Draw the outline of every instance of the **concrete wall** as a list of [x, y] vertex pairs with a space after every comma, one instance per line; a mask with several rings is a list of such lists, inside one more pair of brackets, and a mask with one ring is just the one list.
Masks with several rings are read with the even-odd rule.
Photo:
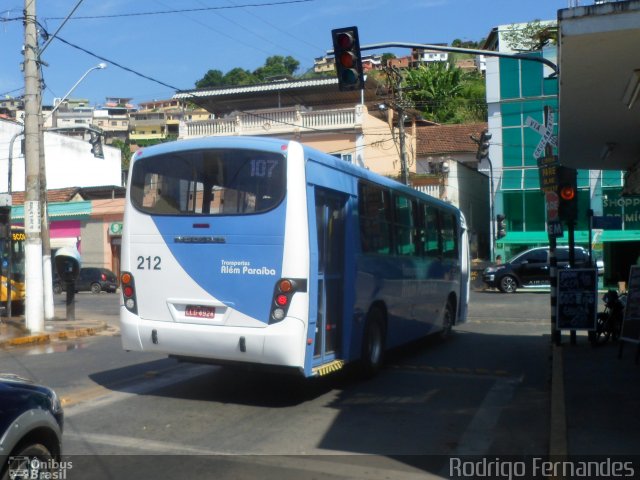
[[[103, 145], [104, 159], [97, 158], [92, 155], [90, 143], [85, 141], [55, 133], [44, 132], [47, 188], [52, 189], [71, 187], [83, 187], [113, 185], [121, 185], [121, 153], [119, 149]], [[7, 146], [0, 151], [0, 192], [7, 192], [9, 144], [13, 135], [22, 131], [22, 125], [12, 122], [0, 120], [0, 145]], [[25, 191], [25, 166], [24, 157], [21, 151], [21, 143], [22, 135], [14, 141], [12, 168], [12, 191]]]

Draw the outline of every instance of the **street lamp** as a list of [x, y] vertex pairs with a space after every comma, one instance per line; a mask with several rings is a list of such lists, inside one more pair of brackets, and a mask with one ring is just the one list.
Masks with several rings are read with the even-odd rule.
[[108, 66], [106, 63], [99, 63], [99, 64], [87, 70], [71, 88], [60, 100], [58, 103], [49, 113], [45, 119], [44, 117], [43, 123], [54, 114], [57, 110], [72, 93], [77, 87], [85, 78], [89, 73], [95, 70], [104, 69]]
[[41, 116], [42, 123], [40, 127], [40, 202], [42, 206], [41, 233], [42, 237], [43, 271], [43, 283], [44, 293], [43, 297], [44, 305], [44, 315], [46, 319], [52, 319], [55, 315], [53, 294], [52, 277], [50, 236], [48, 218], [47, 192], [46, 181], [46, 168], [44, 154], [44, 139], [43, 126], [46, 120], [53, 115], [63, 102], [68, 99], [71, 94], [84, 79], [94, 70], [101, 70], [107, 67], [107, 64], [102, 62], [97, 65], [88, 69], [69, 90], [52, 110], [45, 119]]
[[[38, 196], [41, 207], [40, 229], [41, 255], [42, 270], [38, 270], [42, 275], [33, 283], [39, 283], [43, 288], [43, 292], [38, 292], [36, 288], [32, 294], [29, 290], [29, 282], [27, 282], [27, 301], [35, 305], [25, 309], [25, 314], [32, 311], [28, 322], [31, 330], [40, 332], [44, 330], [44, 319], [52, 319], [54, 315], [54, 304], [52, 282], [51, 253], [47, 203], [46, 170], [44, 148], [44, 131], [43, 126], [46, 120], [54, 114], [60, 106], [73, 92], [77, 87], [92, 71], [107, 68], [107, 63], [100, 63], [86, 71], [63, 97], [60, 101], [44, 119], [40, 105], [40, 110], [38, 131], [39, 137], [39, 192]], [[28, 264], [35, 262], [35, 258], [26, 258]], [[39, 297], [38, 293], [42, 294], [39, 301], [33, 297]], [[40, 302], [43, 302], [40, 309]]]

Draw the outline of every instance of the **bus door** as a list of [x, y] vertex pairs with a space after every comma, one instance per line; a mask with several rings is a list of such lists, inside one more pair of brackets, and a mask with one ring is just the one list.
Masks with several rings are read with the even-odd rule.
[[314, 364], [321, 364], [334, 359], [338, 356], [341, 343], [341, 334], [343, 326], [344, 286], [344, 261], [346, 205], [348, 196], [340, 193], [316, 187], [315, 192], [315, 204], [318, 251], [317, 320], [315, 333], [314, 356]]

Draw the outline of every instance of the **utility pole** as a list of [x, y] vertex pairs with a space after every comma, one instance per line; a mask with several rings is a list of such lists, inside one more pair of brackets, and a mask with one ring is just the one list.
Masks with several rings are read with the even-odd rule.
[[25, 247], [25, 271], [26, 293], [25, 316], [26, 328], [32, 332], [44, 332], [43, 286], [41, 224], [40, 179], [40, 154], [39, 121], [41, 92], [41, 87], [38, 69], [38, 44], [36, 18], [36, 0], [25, 0], [24, 18], [25, 30], [24, 55], [24, 65], [25, 93], [24, 97], [25, 111], [24, 131], [25, 139], [25, 164], [26, 170], [24, 214], [24, 221], [26, 238]]
[[404, 125], [405, 113], [405, 107], [402, 89], [402, 76], [398, 69], [391, 67], [385, 68], [389, 82], [393, 95], [393, 106], [398, 116], [398, 124], [397, 124], [399, 140], [399, 152], [401, 168], [401, 182], [408, 186], [409, 180], [408, 169], [406, 155], [406, 137]]

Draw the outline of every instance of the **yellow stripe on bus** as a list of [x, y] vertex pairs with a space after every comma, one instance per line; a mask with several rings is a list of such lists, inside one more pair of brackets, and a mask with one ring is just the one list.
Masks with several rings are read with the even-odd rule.
[[335, 360], [329, 363], [313, 368], [313, 373], [318, 376], [323, 376], [334, 372], [342, 369], [345, 364], [344, 360]]

